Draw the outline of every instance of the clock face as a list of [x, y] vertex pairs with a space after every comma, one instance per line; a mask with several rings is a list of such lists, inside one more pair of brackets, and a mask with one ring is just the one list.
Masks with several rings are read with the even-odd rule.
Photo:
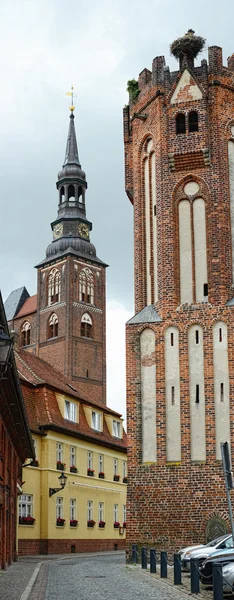
[[61, 223], [57, 223], [59, 224], [56, 224], [53, 230], [53, 234], [55, 239], [60, 237], [61, 235], [62, 237], [63, 231], [63, 225]]
[[80, 223], [78, 227], [78, 231], [80, 236], [85, 238], [89, 238], [89, 229], [87, 225], [83, 223]]

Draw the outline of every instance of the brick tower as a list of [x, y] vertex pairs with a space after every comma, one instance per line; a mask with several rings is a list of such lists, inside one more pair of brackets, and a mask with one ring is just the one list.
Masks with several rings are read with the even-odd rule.
[[19, 346], [35, 354], [54, 366], [71, 380], [78, 385], [79, 393], [85, 398], [99, 400], [106, 404], [106, 296], [105, 273], [106, 265], [96, 255], [96, 250], [90, 239], [92, 224], [86, 217], [85, 195], [87, 187], [86, 176], [80, 165], [74, 121], [74, 105], [70, 109], [70, 119], [64, 164], [58, 175], [57, 187], [59, 198], [57, 219], [51, 223], [53, 234], [53, 240], [47, 248], [45, 258], [38, 266], [38, 280], [37, 295], [30, 297], [25, 287], [13, 291], [5, 303], [8, 320]]
[[46, 250], [46, 257], [38, 266], [38, 280], [37, 331], [36, 354], [57, 368], [71, 379], [79, 383], [79, 390], [89, 397], [106, 402], [106, 358], [105, 353], [106, 335], [105, 265], [96, 255], [96, 249], [90, 241], [91, 223], [86, 217], [85, 195], [87, 187], [86, 176], [81, 167], [78, 152], [74, 120], [74, 107], [71, 106], [70, 120], [64, 164], [58, 175], [57, 187], [59, 198], [57, 219], [51, 225], [53, 233], [53, 240]]
[[234, 83], [234, 55], [229, 58], [227, 67], [223, 66], [222, 49], [216, 46], [209, 48], [209, 61], [202, 60], [200, 66], [194, 66], [194, 60], [205, 41], [191, 30], [172, 44], [171, 51], [179, 60], [179, 70], [171, 73], [162, 55], [153, 59], [152, 71], [145, 69], [140, 73], [138, 81], [129, 81], [129, 105], [124, 110], [124, 131], [126, 192], [134, 207], [135, 316], [127, 323], [127, 421], [129, 451], [128, 458], [128, 542], [155, 543], [159, 549], [178, 548], [181, 544], [206, 540], [230, 528], [220, 453], [220, 442], [229, 440], [233, 449], [234, 393]]

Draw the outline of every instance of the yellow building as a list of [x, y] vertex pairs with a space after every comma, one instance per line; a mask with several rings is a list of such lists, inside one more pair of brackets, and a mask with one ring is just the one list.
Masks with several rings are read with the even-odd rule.
[[[68, 553], [73, 552], [121, 549], [125, 546], [127, 465], [126, 458], [126, 435], [123, 428], [121, 416], [98, 401], [81, 398], [75, 388], [75, 383], [70, 381], [47, 363], [27, 351], [21, 350], [16, 353], [17, 365], [31, 429], [35, 445], [36, 461], [23, 469], [23, 494], [19, 498], [19, 512], [18, 549], [20, 554]], [[67, 479], [64, 488], [60, 484], [59, 477], [64, 473]]]

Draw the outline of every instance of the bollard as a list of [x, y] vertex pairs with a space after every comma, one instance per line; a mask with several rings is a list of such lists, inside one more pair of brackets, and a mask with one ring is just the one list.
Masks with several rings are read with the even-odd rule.
[[181, 561], [180, 554], [174, 554], [174, 585], [181, 585]]
[[147, 569], [147, 549], [146, 547], [142, 547], [141, 550], [141, 561], [142, 569]]
[[191, 580], [191, 594], [196, 594], [200, 593], [200, 586], [199, 567], [199, 560], [195, 558], [191, 558], [190, 560]]
[[160, 566], [160, 577], [163, 578], [167, 578], [167, 552], [163, 551], [159, 554], [161, 555]]
[[132, 544], [132, 563], [134, 564], [138, 564], [138, 548], [136, 544]]
[[223, 584], [222, 569], [222, 565], [218, 563], [214, 563], [213, 566], [213, 600], [223, 600]]
[[151, 547], [150, 552], [150, 573], [156, 573], [156, 549], [152, 549]]

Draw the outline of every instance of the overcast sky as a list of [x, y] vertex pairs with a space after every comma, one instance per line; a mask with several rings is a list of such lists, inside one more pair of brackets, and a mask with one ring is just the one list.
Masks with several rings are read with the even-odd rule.
[[[96, 246], [98, 256], [110, 265], [107, 274], [107, 293], [108, 405], [125, 414], [124, 323], [133, 313], [133, 248], [132, 207], [124, 192], [124, 176], [122, 126], [122, 108], [128, 101], [126, 81], [137, 77], [144, 67], [151, 69], [153, 57], [164, 54], [171, 69], [177, 70], [177, 62], [169, 55], [169, 44], [191, 28], [207, 39], [207, 45], [223, 46], [224, 65], [234, 50], [233, 25], [234, 0], [197, 0], [193, 2], [186, 0], [128, 0], [68, 0], [2, 0], [0, 7], [0, 71], [1, 75], [0, 146], [1, 232], [0, 240], [1, 256], [0, 286], [4, 300], [13, 289], [25, 285], [31, 295], [36, 293], [36, 270], [32, 267], [45, 257], [45, 250], [52, 238], [50, 224], [57, 216], [57, 193], [55, 185], [58, 172], [63, 164], [69, 117], [69, 98], [65, 96], [72, 83], [76, 90], [75, 107], [76, 127], [80, 160], [87, 176], [88, 190], [86, 197], [87, 217], [93, 224], [92, 241]], [[207, 48], [199, 60], [207, 56]]]

